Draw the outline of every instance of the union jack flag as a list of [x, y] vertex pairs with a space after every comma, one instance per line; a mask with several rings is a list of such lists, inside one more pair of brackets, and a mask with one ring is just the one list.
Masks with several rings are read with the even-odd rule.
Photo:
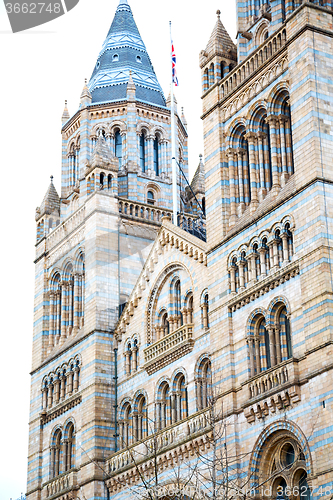
[[176, 69], [176, 55], [175, 53], [173, 41], [171, 41], [172, 49], [172, 80], [176, 87], [177, 85], [178, 87], [178, 81]]

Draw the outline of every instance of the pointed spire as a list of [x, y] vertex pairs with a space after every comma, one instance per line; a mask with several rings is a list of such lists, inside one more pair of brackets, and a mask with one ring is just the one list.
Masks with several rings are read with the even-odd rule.
[[92, 103], [92, 98], [91, 94], [87, 85], [87, 79], [85, 79], [85, 84], [82, 91], [80, 98], [80, 101], [81, 105], [85, 105], [86, 106]]
[[199, 164], [191, 182], [191, 187], [195, 195], [199, 193], [204, 195], [205, 193], [205, 169], [203, 161], [203, 157], [201, 153], [199, 156]]
[[65, 105], [64, 110], [62, 116], [62, 124], [66, 123], [70, 118], [70, 116], [67, 106], [67, 100], [65, 100]]
[[136, 86], [136, 100], [146, 103], [165, 107], [165, 98], [143, 41], [136, 24], [130, 7], [127, 0], [120, 0], [111, 26], [98, 58], [88, 85], [92, 98], [93, 103], [113, 102], [126, 99], [129, 74], [131, 69], [133, 81]]
[[234, 43], [222, 23], [220, 17], [221, 13], [220, 9], [216, 11], [217, 16], [217, 20], [206, 48], [206, 53], [209, 54], [216, 51], [216, 50], [220, 50], [227, 53], [229, 52], [233, 52], [237, 51], [236, 45]]
[[44, 197], [42, 203], [36, 212], [36, 220], [45, 215], [50, 215], [54, 213], [60, 216], [60, 199], [55, 187], [53, 183], [53, 176], [51, 176], [50, 184]]
[[136, 98], [136, 87], [134, 83], [132, 75], [132, 71], [130, 70], [128, 82], [127, 87], [127, 97], [128, 101], [133, 102], [135, 102]]

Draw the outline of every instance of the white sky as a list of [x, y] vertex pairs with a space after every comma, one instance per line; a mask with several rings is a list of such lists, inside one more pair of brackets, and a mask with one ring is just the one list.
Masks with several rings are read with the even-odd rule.
[[[1, 175], [1, 251], [2, 269], [0, 377], [1, 383], [1, 407], [0, 500], [16, 499], [26, 491], [26, 476], [28, 440], [29, 388], [30, 380], [34, 282], [35, 207], [41, 204], [52, 173], [59, 193], [60, 185], [61, 135], [61, 116], [66, 98], [70, 114], [74, 114], [77, 109], [85, 78], [89, 79], [118, 4], [118, 0], [83, 0], [69, 13], [39, 28], [12, 35], [4, 6], [0, 0], [0, 85], [1, 107], [0, 131], [1, 151], [0, 161]], [[217, 0], [194, 1], [188, 0], [169, 0], [165, 2], [150, 0], [129, 0], [136, 22], [153, 64], [158, 78], [166, 96], [169, 92], [169, 52], [169, 20], [172, 20], [179, 84], [176, 94], [179, 112], [182, 105], [188, 122], [190, 171], [192, 176], [198, 163], [198, 155], [203, 152], [201, 113], [201, 78], [198, 64], [199, 52], [205, 48], [216, 21], [216, 10], [220, 8], [222, 21], [233, 39], [236, 33], [235, 0]]]

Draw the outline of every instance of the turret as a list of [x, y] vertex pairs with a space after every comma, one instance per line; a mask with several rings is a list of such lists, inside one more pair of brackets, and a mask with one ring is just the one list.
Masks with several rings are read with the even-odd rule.
[[200, 66], [202, 73], [202, 91], [205, 92], [229, 72], [237, 65], [237, 49], [223, 25], [220, 18], [221, 11], [217, 9], [217, 20], [205, 50], [201, 51], [200, 56]]
[[35, 218], [37, 225], [37, 242], [41, 240], [45, 236], [54, 228], [60, 223], [60, 199], [58, 194], [53, 183], [53, 176], [51, 176], [51, 181], [47, 191], [40, 206], [36, 208]]

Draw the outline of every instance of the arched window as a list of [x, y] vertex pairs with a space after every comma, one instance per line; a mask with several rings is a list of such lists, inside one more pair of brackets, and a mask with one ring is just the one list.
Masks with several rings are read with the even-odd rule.
[[64, 442], [64, 471], [68, 471], [72, 468], [75, 467], [75, 458], [76, 450], [75, 446], [76, 442], [74, 424], [72, 423], [71, 422], [66, 430], [66, 438]]
[[122, 166], [122, 137], [119, 130], [117, 130], [115, 134], [115, 155], [118, 159], [119, 163], [119, 168], [123, 167]]
[[186, 303], [185, 308], [183, 312], [183, 323], [186, 324], [192, 324], [193, 322], [193, 294], [191, 293], [187, 296], [186, 301]]
[[162, 330], [162, 336], [167, 336], [169, 333], [169, 327], [168, 314], [166, 311], [162, 316], [161, 324]]
[[162, 429], [166, 427], [172, 423], [171, 410], [171, 399], [169, 385], [167, 382], [163, 382], [160, 387], [158, 392], [157, 411], [157, 424], [158, 430]]
[[103, 189], [104, 187], [104, 182], [105, 174], [101, 172], [100, 175], [100, 188]]
[[177, 322], [177, 326], [181, 326], [182, 324], [181, 302], [181, 285], [180, 280], [177, 280], [174, 286], [174, 311], [176, 318]]
[[149, 190], [147, 193], [147, 203], [151, 205], [154, 205], [155, 204], [155, 200], [154, 193], [152, 190]]
[[188, 415], [188, 397], [186, 384], [185, 377], [182, 373], [176, 376], [174, 383], [174, 391], [172, 405], [172, 423], [175, 423], [187, 417]]
[[134, 440], [140, 440], [146, 438], [148, 435], [148, 428], [147, 407], [146, 398], [142, 395], [140, 395], [136, 403], [136, 413], [134, 417]]
[[279, 338], [279, 342], [281, 346], [282, 361], [292, 358], [292, 343], [291, 336], [290, 321], [288, 316], [286, 307], [284, 306], [279, 312], [277, 320], [276, 333]]
[[205, 201], [205, 197], [203, 197], [202, 200], [201, 204], [202, 206], [203, 215], [206, 216], [206, 208]]
[[126, 374], [127, 376], [131, 375], [132, 371], [132, 348], [131, 343], [128, 343], [125, 352], [125, 368]]
[[108, 176], [108, 190], [111, 190], [112, 188], [112, 177], [110, 173]]
[[133, 434], [132, 423], [132, 409], [130, 403], [125, 403], [122, 409], [121, 413], [121, 417], [119, 422], [120, 442], [120, 448], [124, 448], [128, 447], [131, 443]]
[[119, 55], [118, 54], [114, 54], [113, 57], [113, 62], [118, 62], [119, 60]]
[[140, 167], [143, 173], [144, 172], [146, 171], [146, 135], [144, 131], [143, 131], [140, 136]]
[[51, 448], [51, 478], [56, 477], [64, 471], [63, 454], [63, 450], [62, 433], [59, 428], [55, 433], [53, 437]]
[[158, 176], [159, 174], [159, 141], [157, 137], [154, 139], [153, 148], [153, 154], [154, 170], [156, 175]]
[[260, 340], [260, 345], [263, 350], [261, 369], [262, 371], [271, 368], [271, 356], [270, 341], [268, 332], [265, 325], [265, 321], [266, 320], [262, 319], [259, 324], [258, 327], [258, 332]]
[[209, 359], [205, 358], [199, 365], [197, 381], [197, 402], [198, 410], [208, 407], [211, 399], [212, 393], [211, 395], [212, 382], [211, 363]]

